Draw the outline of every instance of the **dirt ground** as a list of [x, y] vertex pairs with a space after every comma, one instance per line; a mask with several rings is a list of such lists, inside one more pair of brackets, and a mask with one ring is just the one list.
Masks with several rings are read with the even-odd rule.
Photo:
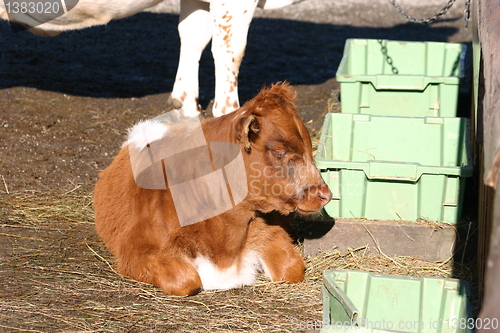
[[[258, 286], [217, 293], [207, 293], [191, 298], [167, 297], [155, 288], [119, 277], [112, 269], [113, 260], [96, 235], [93, 227], [92, 192], [98, 173], [109, 165], [122, 143], [127, 129], [140, 119], [147, 119], [166, 111], [178, 59], [177, 15], [142, 13], [133, 17], [113, 22], [105, 26], [64, 33], [54, 38], [41, 38], [27, 32], [13, 33], [6, 21], [0, 24], [0, 332], [68, 332], [223, 331], [240, 330], [281, 332], [302, 329], [292, 320], [321, 320], [320, 277], [316, 267], [309, 267], [306, 283], [297, 286], [275, 285], [260, 280]], [[251, 26], [247, 50], [240, 74], [240, 95], [242, 101], [248, 100], [265, 84], [283, 80], [291, 81], [298, 93], [297, 108], [312, 135], [317, 137], [331, 94], [338, 94], [339, 86], [335, 79], [335, 72], [341, 58], [346, 38], [376, 38], [423, 41], [428, 40], [467, 43], [470, 51], [471, 30], [463, 29], [461, 15], [463, 8], [455, 8], [441, 22], [427, 26], [406, 23], [393, 9], [359, 5], [355, 8], [327, 8], [335, 12], [315, 23], [310, 13], [294, 13], [293, 20], [279, 12], [258, 15]], [[213, 65], [210, 53], [206, 51], [201, 62], [201, 104], [206, 108], [213, 96]], [[461, 91], [461, 114], [467, 115], [469, 74]], [[350, 267], [344, 257], [336, 255], [330, 262]], [[434, 9], [415, 13], [432, 16]], [[339, 111], [339, 105], [334, 103], [332, 111]], [[466, 73], [470, 70], [469, 52]]]

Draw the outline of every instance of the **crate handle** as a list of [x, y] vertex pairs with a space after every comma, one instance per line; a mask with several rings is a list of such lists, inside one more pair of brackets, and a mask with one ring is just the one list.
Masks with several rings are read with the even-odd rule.
[[[421, 75], [405, 76], [403, 81], [400, 77], [395, 77], [395, 75], [376, 75], [373, 83], [375, 90], [383, 90], [387, 89], [392, 90], [407, 90], [424, 91], [429, 83], [425, 76]], [[396, 81], [397, 78], [400, 81]]]
[[406, 163], [384, 162], [373, 161], [368, 163], [368, 165], [365, 171], [366, 176], [370, 179], [381, 179], [395, 181], [413, 182], [417, 182], [419, 178], [418, 171], [418, 164], [412, 163]]

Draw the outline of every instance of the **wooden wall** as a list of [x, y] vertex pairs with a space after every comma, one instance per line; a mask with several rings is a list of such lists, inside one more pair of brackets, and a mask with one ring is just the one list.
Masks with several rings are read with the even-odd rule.
[[479, 202], [479, 240], [478, 257], [480, 265], [480, 282], [480, 287], [483, 292], [482, 308], [479, 316], [483, 319], [500, 319], [500, 190], [496, 191], [500, 182], [500, 0], [472, 0], [472, 20], [474, 27], [473, 55], [474, 59], [474, 81], [473, 106], [475, 122], [475, 138], [476, 164], [479, 168], [480, 177]]

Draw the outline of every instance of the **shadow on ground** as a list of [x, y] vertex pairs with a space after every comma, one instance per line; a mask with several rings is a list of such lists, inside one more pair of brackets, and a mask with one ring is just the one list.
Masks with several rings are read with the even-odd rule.
[[[99, 97], [136, 97], [171, 92], [179, 55], [179, 40], [177, 32], [178, 15], [142, 13], [132, 17], [115, 21], [103, 26], [68, 32], [49, 38], [36, 36], [27, 31], [12, 34], [8, 23], [0, 23], [0, 37], [2, 41], [0, 65], [0, 89], [22, 86], [80, 96]], [[288, 20], [255, 18], [251, 25], [246, 55], [240, 73], [240, 94], [243, 101], [252, 97], [263, 84], [287, 79], [294, 85], [316, 85], [334, 77], [343, 52], [344, 43], [347, 38], [379, 38], [421, 41], [445, 41], [458, 31], [453, 27], [442, 27], [422, 26], [409, 23], [388, 28], [362, 28], [303, 22]], [[213, 96], [214, 83], [212, 58], [208, 48], [202, 57], [200, 77], [201, 89], [200, 98], [205, 105]]]

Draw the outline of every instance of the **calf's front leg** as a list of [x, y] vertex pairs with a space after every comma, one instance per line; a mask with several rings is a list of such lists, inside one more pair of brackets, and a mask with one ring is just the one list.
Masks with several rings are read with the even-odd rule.
[[305, 273], [305, 263], [299, 251], [293, 246], [291, 236], [284, 230], [282, 226], [276, 225], [269, 225], [262, 218], [258, 218], [250, 223], [249, 229], [248, 248], [257, 251], [260, 256], [264, 272], [273, 281], [280, 281], [292, 283], [298, 283], [303, 281]]

